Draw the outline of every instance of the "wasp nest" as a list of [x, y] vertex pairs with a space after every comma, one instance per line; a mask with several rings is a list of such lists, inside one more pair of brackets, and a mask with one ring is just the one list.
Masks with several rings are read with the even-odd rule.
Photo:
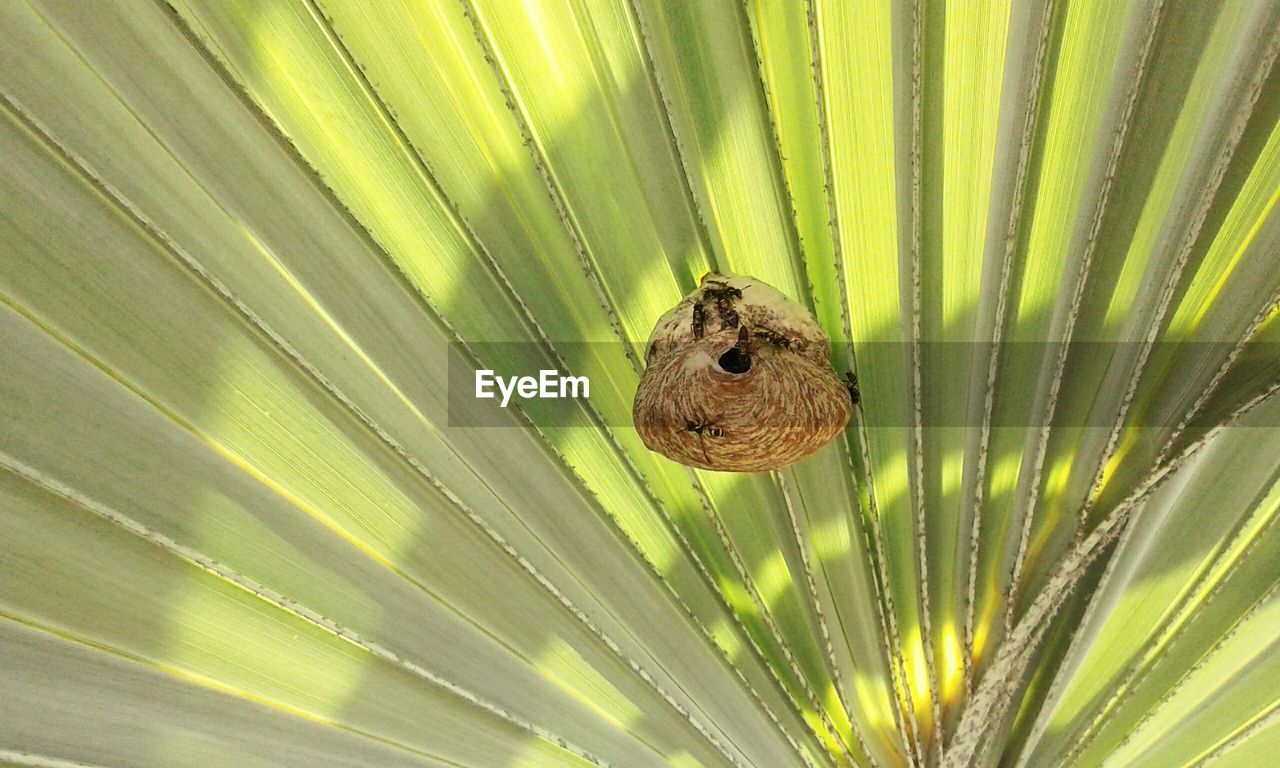
[[767, 471], [794, 463], [815, 453], [845, 428], [853, 410], [850, 392], [828, 362], [829, 339], [806, 309], [753, 277], [711, 273], [701, 278], [700, 287], [660, 318], [648, 341], [646, 364], [633, 407], [633, 420], [646, 447], [685, 465], [712, 470], [750, 472]]

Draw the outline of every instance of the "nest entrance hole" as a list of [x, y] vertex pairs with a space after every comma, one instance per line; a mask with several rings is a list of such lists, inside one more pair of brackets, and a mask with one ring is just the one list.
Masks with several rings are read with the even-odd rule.
[[748, 353], [736, 347], [732, 347], [719, 357], [718, 363], [721, 368], [727, 372], [733, 374], [743, 374], [750, 370], [751, 364], [751, 357]]

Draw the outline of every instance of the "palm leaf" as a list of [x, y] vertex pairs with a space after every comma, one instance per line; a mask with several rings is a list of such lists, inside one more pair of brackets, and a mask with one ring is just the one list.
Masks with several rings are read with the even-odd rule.
[[[664, 765], [1263, 765], [1280, 742], [1275, 697], [1280, 389], [1280, 217], [1280, 3], [1269, 0], [1064, 0], [953, 2], [554, 0], [149, 0], [145, 2], [20, 0], [0, 9], [0, 319], [0, 765]], [[859, 377], [864, 403], [843, 437], [800, 465], [751, 476], [688, 470], [645, 450], [629, 420], [647, 335], [657, 317], [711, 269], [751, 274], [807, 305], [833, 338], [832, 364]], [[591, 398], [492, 410], [457, 390], [476, 366], [508, 375], [557, 368], [590, 378]]]

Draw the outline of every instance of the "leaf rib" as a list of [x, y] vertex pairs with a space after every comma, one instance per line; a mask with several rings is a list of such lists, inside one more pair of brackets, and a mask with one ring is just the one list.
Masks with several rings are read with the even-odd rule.
[[[741, 764], [704, 724], [675, 699], [643, 666], [633, 659], [592, 619], [528, 560], [514, 549], [506, 539], [369, 417], [310, 363], [305, 360], [290, 343], [269, 327], [196, 260], [90, 169], [70, 150], [63, 146], [5, 95], [1, 94], [6, 112], [27, 131], [37, 138], [45, 149], [58, 158], [122, 217], [143, 232], [171, 259], [224, 304], [275, 351], [329, 396], [459, 512], [595, 637], [612, 654], [621, 660], [625, 665], [732, 763]], [[185, 423], [178, 416], [144, 394], [139, 388], [112, 374], [118, 380], [181, 423]], [[218, 442], [205, 434], [201, 439], [212, 445]], [[237, 462], [247, 467], [252, 465], [241, 457]], [[104, 364], [94, 361], [97, 367], [108, 370]], [[358, 542], [368, 554], [374, 551]], [[193, 432], [199, 432], [193, 425], [185, 425]], [[93, 361], [91, 356], [82, 351], [81, 355]], [[336, 527], [345, 537], [351, 535]], [[223, 447], [228, 456], [234, 453]], [[8, 304], [8, 297], [0, 297]]]
[[836, 661], [829, 628], [819, 599], [817, 585], [813, 575], [813, 570], [797, 517], [794, 503], [791, 495], [792, 491], [782, 472], [775, 472], [776, 480], [782, 493], [790, 527], [795, 538], [812, 607], [836, 692], [859, 748], [873, 767], [878, 766], [876, 761], [846, 699], [839, 666]]
[[[856, 407], [853, 418], [867, 489], [869, 526], [863, 527], [875, 565], [872, 582], [876, 585], [878, 614], [895, 694], [893, 712], [905, 754], [912, 765], [924, 764], [919, 751], [921, 742], [918, 722], [907, 685], [900, 633], [890, 588], [883, 531], [876, 499], [873, 465], [867, 431], [861, 407]], [[845, 334], [845, 361], [849, 371], [856, 377], [858, 370], [852, 332], [851, 299], [844, 267], [843, 245], [830, 131], [822, 26], [816, 0], [806, 0], [806, 21], [809, 29], [812, 75], [814, 80], [820, 151], [824, 177], [824, 196], [826, 200], [843, 329]]]
[[[1212, 660], [1235, 635], [1246, 622], [1280, 595], [1280, 580], [1277, 580], [1268, 590], [1259, 597], [1245, 614], [1218, 639], [1211, 648], [1204, 653], [1194, 666], [1186, 670], [1179, 679], [1144, 717], [1136, 723], [1121, 742], [1117, 749], [1128, 745], [1145, 724], [1157, 714], [1161, 706], [1173, 699], [1196, 673]], [[1280, 701], [1272, 704], [1272, 712], [1280, 705]], [[1265, 719], [1265, 712], [1263, 716], [1257, 719]]]
[[[728, 609], [728, 604], [719, 590], [714, 588], [705, 566], [697, 556], [693, 554], [693, 549], [688, 540], [670, 518], [652, 490], [623, 450], [615, 442], [614, 446], [618, 453], [619, 460], [626, 466], [645, 492], [647, 497], [659, 512], [658, 517], [669, 530], [675, 539], [681, 544], [688, 559], [694, 564], [705, 583], [717, 597], [720, 603]], [[169, 9], [175, 21], [184, 31], [193, 44], [198, 47], [208, 60], [222, 73], [224, 78], [235, 91], [253, 110], [264, 124], [285, 143], [292, 147], [291, 143], [277, 124], [267, 116], [265, 112], [257, 106], [256, 102], [232, 75], [227, 74], [228, 70], [218, 56], [209, 49], [193, 32], [188, 29], [186, 22], [181, 16]], [[583, 480], [576, 472], [572, 472], [572, 468], [563, 454], [547, 439], [545, 434], [526, 417], [521, 415], [526, 425], [541, 437], [547, 444], [548, 449], [559, 458], [562, 463], [571, 470], [571, 475], [580, 486]], [[588, 404], [597, 428], [612, 439], [612, 432], [604, 423], [598, 413]], [[748, 633], [738, 617], [730, 610], [730, 623], [741, 636], [747, 637]], [[294, 153], [297, 163], [314, 176], [314, 171], [295, 149]], [[451, 330], [454, 336], [454, 342], [466, 349], [471, 357], [475, 358], [475, 353], [458, 337], [456, 331]], [[710, 643], [714, 646], [717, 653], [723, 656], [725, 650], [710, 639], [710, 633], [702, 626], [702, 630]], [[472, 232], [470, 238], [474, 247], [478, 249], [480, 253], [487, 254], [483, 246]], [[550, 343], [545, 341], [545, 334], [539, 333], [546, 345], [548, 353], [559, 359]], [[426, 306], [430, 307], [430, 301], [421, 295], [420, 291], [411, 285], [410, 290], [420, 297]], [[353, 226], [357, 227], [362, 233], [367, 234], [367, 230], [357, 221], [353, 221]], [[345, 213], [350, 213], [335, 198], [335, 205], [342, 209]], [[788, 741], [794, 743], [794, 737], [784, 731], [784, 735]], [[509, 281], [503, 281], [514, 297], [514, 289], [510, 287]], [[386, 254], [385, 249], [374, 243], [380, 253]], [[333, 191], [325, 185], [323, 188], [333, 197]], [[470, 231], [469, 226], [462, 220], [461, 226]], [[441, 191], [442, 200], [448, 204], [448, 200]], [[759, 692], [751, 688], [753, 695], [758, 696]], [[396, 272], [403, 277], [402, 272], [396, 267]], [[770, 716], [776, 718], [776, 714], [769, 712]], [[369, 97], [376, 98], [376, 95], [369, 93]], [[406, 144], [408, 150], [413, 151], [412, 147]], [[455, 220], [459, 216], [455, 211]], [[627, 536], [628, 541], [634, 542]], [[407, 142], [407, 138], [401, 141]]]
[[[993, 261], [992, 250], [997, 247], [1001, 253], [994, 307], [984, 298], [980, 310], [981, 324], [992, 328], [990, 346], [980, 348], [989, 351], [984, 387], [970, 387], [975, 396], [982, 392], [981, 421], [971, 482], [966, 460], [965, 496], [970, 497], [973, 511], [969, 538], [964, 637], [964, 699], [971, 697], [974, 675], [975, 617], [981, 531], [986, 472], [989, 454], [996, 385], [1001, 362], [999, 353], [1008, 320], [1008, 302], [1018, 235], [1022, 228], [1026, 194], [1031, 184], [1030, 169], [1033, 145], [1040, 125], [1047, 78], [1048, 55], [1057, 0], [1045, 0], [1041, 13], [1032, 65], [1024, 98], [1023, 120], [1014, 167], [1012, 194], [1007, 217], [1002, 221], [999, 212], [992, 206], [989, 228], [987, 261]], [[975, 361], [973, 376], [981, 375], [980, 359]]]
[[[1066, 671], [1071, 668], [1081, 649], [1083, 634], [1079, 629], [1090, 625], [1100, 605], [1100, 597], [1104, 594], [1118, 564], [1118, 559], [1114, 554], [1107, 562], [1099, 582], [1088, 599], [1082, 616], [1050, 684], [1049, 690], [1033, 723], [1015, 768], [1023, 768], [1030, 757], [1034, 746], [1048, 729], [1052, 706], [1068, 683]], [[1264, 322], [1280, 301], [1280, 291], [1277, 291], [1272, 300], [1255, 318], [1245, 336], [1235, 346], [1206, 389], [1179, 421], [1179, 425], [1168, 438], [1158, 453], [1154, 466], [1159, 467], [1168, 463], [1169, 455], [1176, 445], [1183, 431], [1210, 399], [1238, 356], [1254, 337]], [[1119, 538], [1116, 552], [1122, 550], [1137, 528], [1128, 524]]]
[[467, 768], [467, 766], [407, 744], [329, 719], [295, 706], [250, 692], [192, 671], [158, 661], [23, 617], [0, 608], [0, 624], [8, 624], [108, 655], [112, 657], [163, 673], [179, 680], [234, 697], [243, 702], [271, 708], [292, 717], [302, 719], [319, 726], [346, 733], [361, 739], [387, 746], [450, 768]]
[[1153, 0], [1144, 25], [1144, 34], [1136, 61], [1128, 78], [1127, 94], [1119, 115], [1097, 198], [1090, 219], [1090, 227], [1080, 259], [1054, 361], [1040, 427], [1033, 451], [1032, 470], [1029, 481], [1019, 499], [1027, 499], [1022, 506], [1020, 533], [1004, 614], [1005, 632], [1009, 632], [1013, 626], [1041, 483], [1053, 415], [1056, 410], [1076, 322], [1079, 318], [1087, 282], [1120, 158], [1133, 120], [1134, 110], [1155, 45], [1156, 35], [1164, 15], [1167, 0]]
[[922, 194], [923, 160], [923, 84], [924, 7], [921, 0], [912, 0], [910, 32], [910, 162], [908, 271], [910, 287], [910, 377], [907, 396], [911, 411], [909, 447], [912, 457], [908, 489], [915, 514], [917, 593], [922, 639], [921, 643], [927, 674], [932, 730], [932, 746], [925, 758], [930, 762], [941, 762], [946, 755], [939, 681], [935, 660], [929, 585], [924, 454], [922, 346], [922, 246], [923, 209]]
[[548, 162], [544, 148], [530, 125], [528, 117], [519, 95], [514, 89], [505, 67], [481, 16], [471, 0], [460, 0], [464, 15], [472, 25], [476, 38], [490, 67], [537, 170], [555, 210], [571, 241], [579, 262], [595, 293], [597, 302], [605, 313], [617, 339], [622, 343], [633, 369], [638, 373], [644, 369], [631, 340], [624, 331], [617, 312], [600, 277], [597, 263], [591, 255], [570, 207], [563, 195]]
[[720, 273], [726, 268], [722, 242], [717, 238], [712, 238], [708, 228], [706, 216], [694, 190], [693, 177], [688, 158], [688, 151], [683, 147], [673, 121], [673, 108], [661, 75], [654, 62], [650, 37], [636, 0], [628, 0], [626, 8], [630, 19], [635, 25], [638, 48], [642, 54], [646, 76], [661, 105], [659, 112], [673, 153], [678, 160], [682, 173], [682, 188], [689, 206], [695, 217], [700, 238], [712, 270]]
[[1112, 426], [1086, 497], [1082, 522], [1087, 523], [1087, 513], [1103, 485], [1106, 468], [1115, 452], [1124, 421], [1132, 404], [1153, 345], [1164, 326], [1164, 321], [1186, 265], [1221, 184], [1270, 73], [1280, 51], [1280, 30], [1272, 35], [1260, 58], [1244, 100], [1236, 110], [1226, 129], [1226, 137], [1213, 164], [1184, 238], [1181, 243], [1168, 279], [1162, 287], [1146, 337], [1141, 345], [1121, 402], [1120, 410]]
[[[1163, 659], [1160, 652], [1177, 641], [1188, 627], [1218, 594], [1258, 545], [1261, 537], [1277, 524], [1278, 517], [1273, 510], [1258, 510], [1267, 493], [1262, 491], [1255, 500], [1255, 515], [1266, 515], [1266, 522], [1254, 531], [1248, 531], [1253, 520], [1248, 516], [1243, 516], [1219, 548], [1211, 563], [1206, 564], [1193, 584], [1189, 585], [1180, 600], [1169, 606], [1166, 617], [1144, 642], [1142, 654], [1127, 667], [1121, 680], [1113, 687], [1107, 700], [1099, 709], [1094, 719], [1086, 724], [1068, 753], [1066, 760], [1073, 760], [1090, 746], [1118, 709], [1141, 683]], [[1121, 537], [1122, 541], [1138, 528], [1129, 524]], [[1171, 697], [1175, 691], [1171, 689], [1162, 700]], [[1239, 620], [1245, 620], [1256, 605]], [[1226, 567], [1222, 569], [1223, 561], [1229, 559]], [[1264, 603], [1265, 595], [1258, 600]], [[1243, 547], [1235, 551], [1247, 539]], [[1135, 723], [1134, 730], [1141, 726]]]
[[523, 731], [552, 745], [556, 745], [597, 766], [605, 764], [601, 759], [558, 734], [552, 733], [459, 685], [332, 620], [327, 619], [302, 605], [158, 531], [152, 530], [110, 506], [87, 496], [0, 450], [0, 468], [80, 508], [237, 588], [258, 598], [277, 609], [311, 625], [435, 687], [445, 690], [468, 704], [506, 721]]
[[1223, 430], [1280, 392], [1280, 381], [1244, 404], [1165, 464], [1156, 468], [1087, 536], [1078, 542], [1061, 562], [1047, 584], [1002, 644], [994, 661], [962, 713], [958, 734], [943, 768], [964, 768], [984, 746], [983, 738], [991, 724], [1004, 717], [1017, 684], [1030, 662], [1032, 651], [1047, 632], [1051, 619], [1074, 590], [1090, 564], [1121, 534], [1134, 513], [1147, 498]]

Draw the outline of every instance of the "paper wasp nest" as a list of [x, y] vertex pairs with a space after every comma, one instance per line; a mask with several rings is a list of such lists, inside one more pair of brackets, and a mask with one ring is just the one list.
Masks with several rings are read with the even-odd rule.
[[852, 413], [851, 394], [828, 362], [829, 339], [808, 311], [770, 286], [748, 276], [711, 273], [703, 277], [698, 288], [660, 318], [649, 339], [644, 372], [633, 407], [633, 420], [646, 447], [683, 464], [711, 470], [750, 472], [767, 471], [794, 463], [815, 453], [843, 430]]

